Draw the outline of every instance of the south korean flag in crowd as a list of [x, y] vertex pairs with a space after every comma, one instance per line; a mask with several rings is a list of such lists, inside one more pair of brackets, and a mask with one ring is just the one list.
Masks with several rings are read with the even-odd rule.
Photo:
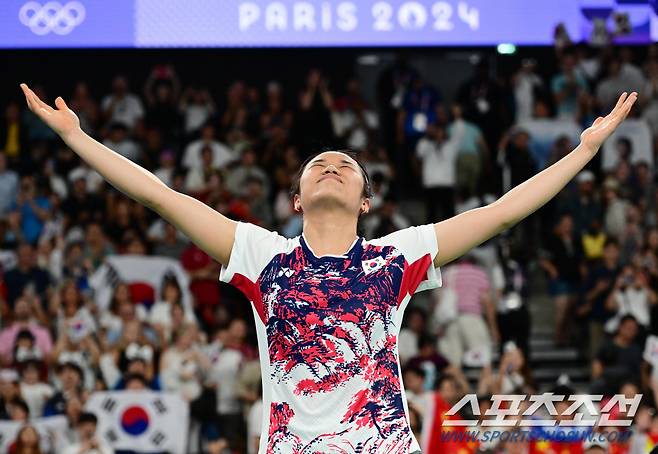
[[157, 451], [166, 451], [175, 454], [182, 454], [186, 452], [189, 415], [189, 406], [178, 394], [147, 391], [117, 391], [113, 392], [97, 392], [92, 394], [86, 405], [86, 410], [96, 414], [98, 418], [97, 435], [115, 449], [121, 449], [150, 452]]

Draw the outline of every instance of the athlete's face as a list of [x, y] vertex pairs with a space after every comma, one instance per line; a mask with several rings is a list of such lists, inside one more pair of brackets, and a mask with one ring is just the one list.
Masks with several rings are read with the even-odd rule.
[[359, 165], [349, 156], [340, 152], [325, 152], [312, 159], [305, 167], [300, 180], [300, 194], [295, 195], [294, 200], [295, 210], [301, 212], [310, 206], [318, 204], [333, 206], [340, 206], [348, 209], [357, 215], [369, 211], [369, 200], [363, 196], [364, 178]]

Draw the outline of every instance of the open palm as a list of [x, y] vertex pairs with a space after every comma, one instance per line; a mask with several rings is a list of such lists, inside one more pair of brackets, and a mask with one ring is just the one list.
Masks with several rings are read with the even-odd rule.
[[34, 113], [60, 136], [64, 136], [80, 128], [80, 123], [78, 118], [74, 112], [69, 108], [60, 96], [55, 100], [56, 110], [44, 102], [25, 84], [20, 84], [25, 95], [28, 106]]
[[617, 103], [613, 110], [605, 117], [598, 117], [590, 127], [581, 134], [581, 142], [595, 151], [599, 149], [602, 144], [614, 131], [627, 116], [638, 97], [636, 92], [632, 92], [629, 96], [625, 91], [619, 98]]

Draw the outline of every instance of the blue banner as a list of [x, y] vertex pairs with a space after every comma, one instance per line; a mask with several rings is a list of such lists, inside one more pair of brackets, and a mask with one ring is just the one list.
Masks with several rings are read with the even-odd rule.
[[114, 47], [243, 47], [388, 46], [493, 45], [504, 43], [523, 45], [544, 45], [553, 43], [555, 25], [562, 23], [574, 42], [591, 39], [603, 30], [613, 33], [616, 41], [646, 43], [658, 40], [658, 17], [655, 10], [658, 2], [645, 0], [438, 0], [134, 0], [70, 0], [46, 1], [2, 0], [0, 4], [0, 48]]

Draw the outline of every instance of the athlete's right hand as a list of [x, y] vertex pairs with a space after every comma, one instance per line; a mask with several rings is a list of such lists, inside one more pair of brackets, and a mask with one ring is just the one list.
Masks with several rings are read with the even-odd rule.
[[76, 131], [80, 130], [80, 123], [78, 118], [74, 112], [69, 108], [60, 96], [55, 100], [56, 110], [38, 98], [38, 96], [24, 83], [20, 85], [25, 95], [28, 106], [32, 112], [33, 112], [59, 135], [64, 138], [66, 136]]

